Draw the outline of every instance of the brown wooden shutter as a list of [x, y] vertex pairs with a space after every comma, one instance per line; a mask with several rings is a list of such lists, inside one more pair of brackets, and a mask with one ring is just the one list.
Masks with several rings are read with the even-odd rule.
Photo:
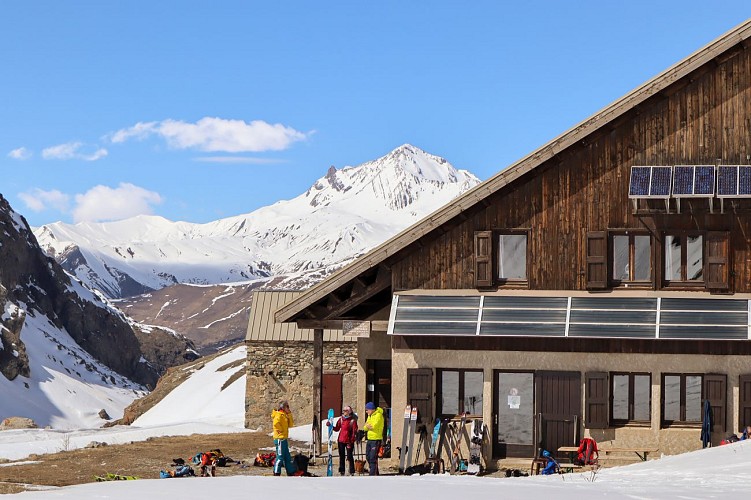
[[601, 429], [608, 428], [609, 424], [609, 398], [608, 375], [606, 372], [590, 372], [585, 374], [585, 427], [592, 429]]
[[713, 432], [726, 432], [726, 417], [727, 409], [726, 398], [727, 376], [723, 374], [706, 374], [704, 377], [704, 397], [710, 401], [710, 405], [712, 409], [713, 421]]
[[474, 236], [475, 258], [475, 288], [485, 288], [493, 286], [492, 257], [492, 231], [475, 231]]
[[705, 285], [707, 289], [724, 290], [729, 290], [729, 277], [730, 271], [729, 267], [730, 259], [729, 253], [730, 249], [729, 240], [729, 232], [719, 231], [715, 232], [707, 232], [705, 248], [706, 253], [705, 266]]
[[751, 424], [751, 374], [741, 375], [739, 381], [739, 420], [737, 428], [742, 429]]
[[421, 368], [423, 369], [407, 369], [407, 403], [414, 407], [418, 407], [418, 422], [429, 424], [433, 422], [434, 418], [433, 407], [433, 374], [432, 369]]
[[586, 285], [587, 289], [603, 289], [607, 288], [608, 282], [607, 248], [607, 231], [592, 231], [587, 233], [586, 274], [587, 283]]

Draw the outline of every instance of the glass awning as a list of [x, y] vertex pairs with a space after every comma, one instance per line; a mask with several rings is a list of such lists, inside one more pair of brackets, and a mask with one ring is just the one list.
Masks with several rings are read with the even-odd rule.
[[747, 340], [751, 337], [749, 321], [750, 301], [746, 299], [570, 296], [506, 296], [486, 295], [468, 296], [399, 294], [393, 296], [388, 335], [413, 335], [557, 337], [598, 338]]

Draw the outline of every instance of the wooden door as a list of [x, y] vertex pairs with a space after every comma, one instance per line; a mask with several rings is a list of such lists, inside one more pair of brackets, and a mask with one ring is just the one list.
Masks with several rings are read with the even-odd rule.
[[559, 446], [574, 446], [578, 444], [579, 432], [579, 423], [581, 419], [581, 374], [577, 372], [555, 372], [541, 371], [535, 373], [535, 390], [536, 400], [535, 409], [539, 419], [536, 440], [540, 447], [557, 456]]
[[321, 421], [322, 421], [328, 418], [328, 410], [333, 407], [335, 416], [341, 415], [342, 403], [343, 398], [342, 389], [342, 385], [343, 375], [340, 373], [324, 373], [323, 378], [321, 414]]
[[407, 369], [407, 402], [413, 407], [418, 407], [418, 423], [432, 426], [434, 421], [433, 408], [433, 373], [431, 368], [423, 369], [420, 368], [416, 369]]

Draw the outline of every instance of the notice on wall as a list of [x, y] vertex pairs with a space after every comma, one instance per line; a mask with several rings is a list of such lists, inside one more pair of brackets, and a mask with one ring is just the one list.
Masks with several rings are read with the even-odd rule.
[[509, 408], [512, 409], [520, 409], [520, 397], [519, 392], [517, 388], [511, 388], [507, 399]]
[[343, 334], [345, 337], [349, 337], [368, 338], [370, 335], [371, 325], [370, 321], [366, 321], [344, 320], [342, 328], [343, 330]]

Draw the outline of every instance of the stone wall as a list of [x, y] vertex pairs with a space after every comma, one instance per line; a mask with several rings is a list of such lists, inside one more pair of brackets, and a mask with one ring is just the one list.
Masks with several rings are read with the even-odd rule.
[[[281, 399], [288, 400], [294, 416], [295, 425], [311, 424], [312, 420], [313, 396], [313, 343], [300, 341], [294, 342], [253, 342], [247, 341], [247, 380], [245, 404], [245, 427], [270, 431], [271, 425], [270, 412]], [[343, 374], [342, 387], [344, 404], [355, 404], [357, 393], [357, 344], [353, 342], [325, 342], [323, 349], [323, 373], [339, 373]]]

